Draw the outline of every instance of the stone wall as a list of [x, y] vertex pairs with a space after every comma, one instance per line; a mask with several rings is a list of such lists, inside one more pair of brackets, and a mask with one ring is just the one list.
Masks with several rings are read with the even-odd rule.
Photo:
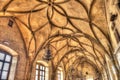
[[[10, 48], [18, 53], [18, 59], [16, 71], [15, 76], [15, 80], [24, 80], [25, 73], [26, 59], [26, 53], [25, 53], [23, 41], [21, 37], [20, 33], [16, 24], [13, 20], [14, 19], [12, 19], [9, 17], [0, 17], [0, 44], [4, 45]], [[13, 25], [9, 26], [8, 23], [9, 25], [9, 20], [12, 21], [13, 21]], [[12, 25], [12, 22], [11, 23]], [[9, 54], [9, 51], [8, 52]]]
[[[106, 16], [108, 24], [110, 36], [112, 47], [113, 45], [113, 52], [112, 57], [113, 55], [113, 60], [111, 58], [110, 64], [111, 63], [112, 63], [111, 61], [113, 61], [113, 63], [112, 66], [116, 67], [115, 68], [115, 70], [109, 67], [110, 65], [108, 65], [108, 71], [109, 69], [113, 71], [109, 71], [109, 74], [113, 75], [115, 75], [110, 78], [113, 78], [115, 80], [117, 80], [115, 76], [118, 76], [119, 77], [119, 72], [120, 73], [117, 61], [116, 53], [115, 53], [119, 46], [120, 40], [120, 23], [119, 25], [120, 21], [120, 9], [118, 5], [119, 1], [120, 0], [105, 0], [106, 2], [105, 7], [106, 5], [106, 15], [108, 16]], [[106, 62], [108, 62], [107, 60]], [[117, 79], [119, 80], [119, 79], [120, 78]]]
[[110, 35], [111, 39], [111, 41], [114, 49], [114, 51], [117, 46], [120, 40], [120, 24], [119, 26], [120, 18], [120, 8], [118, 6], [118, 2], [119, 4], [118, 0], [105, 0], [106, 2], [106, 15], [108, 16], [106, 16], [109, 28], [110, 33], [111, 37]]

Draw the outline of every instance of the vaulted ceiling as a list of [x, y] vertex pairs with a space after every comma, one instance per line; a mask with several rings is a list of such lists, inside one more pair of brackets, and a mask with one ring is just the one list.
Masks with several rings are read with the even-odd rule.
[[27, 52], [27, 56], [30, 56], [33, 60], [36, 59], [38, 54], [42, 54], [39, 52], [49, 45], [53, 58], [53, 61], [56, 61], [56, 65], [57, 65], [61, 62], [63, 62], [68, 66], [67, 64], [74, 64], [78, 65], [82, 63], [86, 62], [90, 64], [94, 67], [99, 69], [104, 65], [105, 61], [105, 55], [109, 56], [110, 58], [110, 48], [111, 46], [109, 38], [108, 28], [106, 20], [105, 8], [104, 4], [105, 6], [104, 0], [0, 0], [0, 16], [11, 16], [12, 20], [17, 24], [20, 30], [21, 35], [22, 35]]

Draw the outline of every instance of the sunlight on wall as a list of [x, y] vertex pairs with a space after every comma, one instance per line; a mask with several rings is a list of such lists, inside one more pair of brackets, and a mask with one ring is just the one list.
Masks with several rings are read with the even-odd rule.
[[90, 76], [85, 79], [87, 80], [93, 80], [93, 78], [94, 77]]
[[90, 79], [86, 79], [89, 80], [93, 80], [93, 78], [88, 78]]

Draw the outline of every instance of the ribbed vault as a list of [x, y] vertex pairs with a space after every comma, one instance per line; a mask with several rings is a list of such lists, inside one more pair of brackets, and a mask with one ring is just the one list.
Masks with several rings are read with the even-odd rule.
[[11, 17], [11, 20], [15, 23], [16, 23], [19, 28], [21, 34], [23, 38], [25, 47], [26, 49], [26, 57], [30, 58], [33, 63], [36, 58], [37, 58], [37, 55], [41, 54], [43, 54], [39, 52], [49, 45], [53, 58], [52, 60], [53, 60], [55, 66], [59, 66], [59, 65], [62, 61], [66, 70], [73, 64], [77, 65], [75, 67], [85, 62], [91, 65], [96, 69], [97, 69], [99, 72], [105, 63], [105, 55], [109, 56], [107, 57], [111, 57], [110, 49], [111, 50], [112, 50], [109, 38], [107, 25], [106, 22], [104, 0], [0, 0], [0, 16]]

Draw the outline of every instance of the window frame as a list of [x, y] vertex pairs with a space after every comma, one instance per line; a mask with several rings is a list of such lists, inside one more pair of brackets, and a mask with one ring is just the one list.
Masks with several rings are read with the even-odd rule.
[[59, 70], [58, 68], [57, 73], [57, 78], [58, 80], [62, 80], [62, 70]]
[[[46, 78], [46, 66], [44, 66], [44, 65], [40, 63], [36, 63], [36, 69], [34, 70], [38, 71], [38, 74], [35, 73], [35, 80], [40, 80], [41, 80], [42, 77], [42, 80], [45, 80], [46, 80], [45, 76]], [[38, 64], [38, 68], [37, 70], [37, 66]], [[36, 75], [38, 78], [36, 79]], [[40, 74], [41, 72], [42, 74], [43, 75]]]
[[[3, 64], [1, 69], [0, 70], [1, 71], [0, 74], [0, 80], [8, 80], [10, 73], [10, 71], [12, 63], [13, 56], [7, 52], [2, 50], [0, 50], [0, 54], [4, 54], [4, 59], [2, 60], [0, 60], [0, 62], [4, 63]], [[7, 72], [7, 78], [5, 79], [1, 79], [2, 77], [2, 75], [3, 71]], [[5, 63], [8, 63], [9, 65], [9, 66], [8, 70], [3, 70]], [[5, 61], [7, 55], [11, 57], [10, 61]]]

